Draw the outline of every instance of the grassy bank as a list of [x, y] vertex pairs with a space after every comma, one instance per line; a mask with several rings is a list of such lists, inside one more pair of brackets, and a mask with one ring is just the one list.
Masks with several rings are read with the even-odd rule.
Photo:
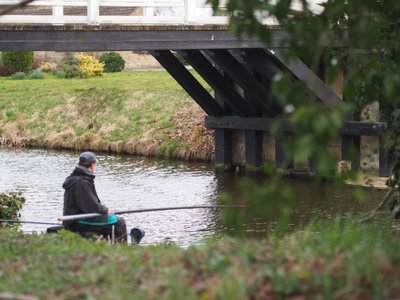
[[213, 157], [213, 144], [212, 133], [203, 127], [204, 113], [197, 105], [165, 71], [150, 71], [148, 72], [138, 72], [105, 74], [101, 77], [82, 79], [61, 79], [50, 76], [43, 80], [12, 80], [8, 78], [0, 78], [0, 145], [46, 147], [67, 149], [105, 151], [153, 156], [208, 160]]
[[86, 241], [68, 232], [59, 235], [30, 235], [2, 230], [0, 236], [0, 295], [32, 295], [41, 299], [247, 299], [397, 299], [400, 294], [400, 243], [387, 232], [372, 226], [347, 225], [341, 226], [337, 221], [321, 227], [314, 225], [301, 232], [276, 239], [261, 241], [230, 239], [184, 249], [171, 245], [162, 245], [149, 247], [135, 246], [113, 246]]

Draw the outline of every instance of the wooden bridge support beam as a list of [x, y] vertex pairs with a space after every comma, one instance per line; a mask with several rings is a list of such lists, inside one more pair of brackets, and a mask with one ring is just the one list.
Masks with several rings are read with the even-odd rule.
[[[261, 116], [261, 111], [255, 103], [254, 98], [254, 94], [249, 89], [251, 88], [246, 84], [241, 75], [239, 81], [237, 76], [232, 80], [230, 73], [226, 71], [224, 64], [215, 63], [213, 59], [214, 54], [206, 55], [201, 51], [197, 50], [185, 50], [180, 52], [190, 64], [214, 90], [215, 94], [215, 98], [223, 109], [225, 116], [232, 115], [243, 117], [254, 117]], [[232, 131], [228, 129], [216, 129], [215, 134], [215, 157], [217, 169], [230, 170], [232, 166]], [[246, 169], [252, 169], [262, 166], [262, 147], [263, 135], [262, 131], [244, 130], [245, 140], [245, 153]], [[246, 71], [249, 75], [249, 80], [256, 80], [252, 74], [252, 70], [246, 66], [238, 59], [228, 52], [222, 54], [222, 60], [234, 61], [235, 67]], [[256, 81], [251, 83], [263, 86]], [[259, 99], [261, 104], [262, 99]]]
[[262, 166], [262, 153], [263, 135], [262, 131], [250, 130], [245, 130], [245, 153], [246, 165], [246, 169], [251, 170], [254, 168], [258, 168]]
[[254, 70], [260, 74], [266, 79], [267, 79], [270, 85], [273, 79], [276, 74], [282, 72], [279, 68], [274, 65], [271, 60], [270, 55], [267, 54], [267, 50], [263, 49], [243, 49], [241, 52], [243, 56], [244, 60], [248, 62]]
[[294, 137], [292, 133], [283, 133], [282, 137], [278, 138], [275, 139], [275, 167], [278, 169], [283, 169], [285, 170], [294, 168], [294, 162], [293, 158], [290, 158], [286, 157], [284, 149], [285, 142], [289, 140], [292, 140]]
[[257, 108], [249, 103], [246, 103], [242, 97], [238, 94], [233, 85], [227, 78], [216, 69], [199, 50], [186, 50], [181, 52], [185, 58], [189, 63], [203, 78], [214, 90], [215, 92], [219, 94], [222, 100], [225, 104], [231, 108], [232, 112], [236, 115], [246, 117], [253, 116], [257, 116]]
[[387, 157], [387, 153], [384, 146], [384, 140], [382, 136], [380, 136], [379, 139], [379, 176], [382, 177], [387, 177], [391, 175], [391, 169], [389, 165], [388, 164]]
[[[216, 117], [207, 116], [205, 120], [205, 127], [212, 129], [220, 129], [241, 130], [257, 132], [269, 132], [274, 122], [273, 118], [244, 118], [232, 116]], [[343, 124], [341, 132], [342, 136], [375, 136], [379, 137], [382, 136], [386, 129], [386, 124], [381, 122], [368, 122], [348, 121]], [[283, 139], [277, 139], [275, 142], [276, 144], [276, 149], [275, 160], [277, 168], [293, 168], [293, 161], [287, 159], [282, 151], [283, 145]], [[296, 133], [296, 129], [291, 127], [288, 122], [282, 122], [282, 130], [284, 134], [284, 139], [293, 138]], [[384, 158], [385, 152], [381, 151], [381, 166], [380, 176], [387, 176], [388, 173], [383, 173], [385, 164]], [[251, 141], [251, 134], [248, 139], [249, 144], [253, 143], [255, 150], [258, 146], [256, 134]], [[309, 161], [310, 172], [315, 171], [315, 164], [311, 157]], [[249, 161], [253, 159], [256, 163], [258, 158], [255, 153], [252, 159], [249, 155]], [[386, 166], [386, 172], [389, 170]]]
[[[203, 73], [200, 73], [204, 79], [208, 78], [210, 81], [210, 85], [215, 84], [214, 92], [216, 101], [219, 103], [222, 108], [225, 115], [232, 115], [233, 111], [236, 107], [230, 103], [230, 92], [234, 92], [234, 88], [233, 83], [229, 76], [221, 69], [217, 66], [213, 66], [206, 56], [202, 55], [208, 62], [202, 61], [196, 62], [194, 60], [192, 67]], [[233, 133], [231, 129], [221, 128], [215, 130], [215, 136], [214, 140], [215, 148], [215, 168], [217, 172], [230, 172], [234, 170], [233, 157], [233, 139], [232, 135]], [[203, 66], [206, 66], [213, 70], [206, 70], [203, 72]], [[231, 87], [231, 91], [225, 91], [226, 86]], [[200, 62], [204, 63], [204, 65], [198, 66]], [[207, 75], [207, 71], [211, 72], [210, 76]], [[233, 94], [232, 97], [241, 97]], [[199, 67], [196, 69], [195, 66]]]
[[[178, 60], [171, 51], [165, 50], [152, 51], [153, 55], [203, 109], [210, 117], [206, 118], [206, 126], [215, 129], [215, 159], [217, 170], [232, 170], [233, 164], [233, 130], [241, 130], [244, 134], [245, 157], [246, 169], [252, 170], [263, 165], [263, 133], [270, 130], [272, 120], [263, 116], [274, 118], [281, 112], [273, 98], [269, 88], [274, 75], [282, 68], [289, 69], [298, 80], [305, 81], [311, 91], [316, 93], [322, 102], [329, 106], [342, 100], [334, 94], [323, 80], [323, 74], [309, 76], [312, 71], [300, 60], [284, 63], [282, 56], [271, 58], [272, 54], [262, 49], [247, 49], [240, 51], [216, 50], [188, 50], [179, 51], [191, 65], [214, 90], [214, 97], [209, 93], [203, 87]], [[353, 113], [345, 117], [347, 121], [342, 130], [342, 139], [341, 150], [342, 160], [351, 161], [352, 169], [357, 171], [360, 166], [360, 135], [375, 135], [380, 137], [379, 170], [379, 176], [386, 176], [390, 173], [386, 163], [386, 154], [384, 150], [381, 135], [383, 123], [377, 123], [359, 122], [359, 113]], [[275, 140], [275, 164], [277, 168], [290, 169], [294, 167], [293, 159], [286, 158], [282, 147], [286, 140], [294, 137], [296, 131], [284, 125], [283, 136]], [[307, 162], [311, 173], [316, 171], [315, 160], [311, 157]]]
[[[258, 130], [244, 130], [245, 144], [245, 155], [246, 171], [255, 172], [260, 171], [263, 164], [263, 132]], [[252, 76], [255, 83], [258, 83], [265, 88], [262, 76], [256, 72], [248, 62], [244, 60], [238, 51], [232, 52], [232, 55]], [[244, 91], [243, 95], [246, 102], [248, 103], [252, 103], [251, 100], [253, 96], [249, 90], [246, 86], [243, 90]], [[262, 117], [262, 111], [260, 110], [252, 116], [258, 117]], [[268, 88], [266, 88], [267, 93], [270, 94]], [[264, 99], [265, 102], [268, 99]]]
[[211, 50], [206, 52], [213, 61], [223, 69], [244, 91], [246, 97], [252, 105], [255, 105], [268, 116], [276, 116], [278, 112], [275, 104], [271, 101], [269, 92], [262, 84], [255, 80], [254, 76], [239, 62], [235, 58], [229, 51], [225, 50]]
[[[361, 136], [357, 135], [341, 135], [341, 160], [351, 162], [351, 170], [358, 172], [360, 168], [361, 154]], [[345, 121], [360, 121], [360, 112], [355, 112], [345, 116]]]
[[[384, 139], [382, 135], [380, 135], [379, 138], [379, 176], [382, 177], [387, 177], [391, 175], [391, 168], [388, 163], [387, 151], [386, 151], [384, 143]], [[386, 121], [384, 115], [380, 113], [379, 116], [380, 121]]]
[[233, 169], [232, 150], [232, 130], [220, 128], [215, 129], [215, 161], [216, 169], [220, 171], [230, 171]]
[[341, 140], [341, 160], [351, 162], [351, 169], [354, 171], [358, 171], [360, 168], [360, 161], [361, 149], [360, 151], [361, 141], [360, 136], [359, 136], [342, 135]]
[[[341, 160], [347, 161], [351, 161], [351, 170], [358, 172], [360, 168], [361, 154], [361, 136], [357, 135], [341, 135]], [[345, 121], [361, 121], [361, 113], [358, 111], [347, 114], [345, 117]], [[347, 55], [345, 55], [343, 64], [344, 66], [343, 73], [344, 81], [347, 81], [348, 68], [350, 63], [349, 59]], [[346, 103], [346, 95], [344, 94], [342, 98]]]
[[[214, 140], [215, 148], [215, 164], [216, 170], [224, 172], [226, 171], [230, 172], [234, 169], [233, 158], [233, 144], [232, 129], [220, 128], [215, 130], [215, 136]], [[232, 112], [225, 99], [221, 93], [215, 90], [215, 98], [220, 104], [223, 108], [225, 115], [231, 115]], [[222, 70], [218, 70], [221, 74], [226, 80], [230, 80], [224, 75]]]
[[326, 77], [324, 76], [319, 76], [312, 71], [302, 60], [298, 58], [294, 58], [290, 61], [286, 61], [284, 57], [285, 53], [284, 51], [279, 49], [275, 49], [272, 58], [276, 64], [287, 69], [299, 80], [305, 83], [309, 90], [321, 100], [328, 108], [333, 105], [341, 102], [342, 100], [328, 85], [326, 82], [319, 77]]
[[170, 74], [186, 91], [199, 105], [208, 115], [214, 116], [223, 115], [223, 109], [218, 103], [203, 87], [171, 52], [166, 50], [161, 50], [159, 51], [151, 51], [151, 53], [155, 58]]

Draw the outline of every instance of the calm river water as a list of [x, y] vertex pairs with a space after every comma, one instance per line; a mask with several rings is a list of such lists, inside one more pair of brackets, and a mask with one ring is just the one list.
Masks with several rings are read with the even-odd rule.
[[[233, 174], [215, 174], [213, 164], [165, 161], [139, 157], [98, 154], [99, 163], [95, 169], [97, 191], [102, 202], [114, 210], [123, 210], [158, 207], [202, 205], [215, 205], [222, 192], [233, 193], [243, 178]], [[62, 213], [63, 201], [62, 183], [75, 167], [79, 153], [62, 151], [28, 149], [12, 150], [0, 148], [0, 192], [21, 191], [27, 200], [21, 212], [21, 220], [55, 222]], [[170, 241], [184, 247], [201, 242], [205, 238], [220, 238], [224, 232], [233, 231], [220, 222], [221, 211], [217, 209], [196, 209], [189, 210], [154, 212], [124, 215], [129, 229], [135, 226], [142, 226], [146, 233], [143, 244], [154, 244]], [[329, 218], [339, 214], [358, 214], [375, 206], [382, 193], [377, 191], [368, 191], [366, 200], [361, 203], [354, 199], [352, 189], [335, 190], [330, 184], [315, 185], [310, 181], [290, 179], [289, 183], [295, 188], [296, 196], [292, 222], [306, 222], [314, 216]], [[273, 220], [256, 219], [244, 225], [247, 232], [264, 234], [266, 222], [275, 222]], [[46, 230], [46, 226], [23, 224], [22, 230], [29, 232]]]

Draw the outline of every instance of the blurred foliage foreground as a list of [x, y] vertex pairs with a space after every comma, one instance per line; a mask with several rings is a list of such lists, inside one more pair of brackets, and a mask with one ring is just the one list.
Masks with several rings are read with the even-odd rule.
[[396, 299], [400, 293], [400, 242], [394, 238], [391, 227], [379, 228], [374, 225], [356, 224], [337, 220], [329, 223], [314, 222], [301, 231], [291, 234], [261, 240], [239, 239], [225, 239], [183, 249], [171, 244], [152, 246], [118, 246], [92, 242], [66, 231], [56, 235], [27, 235], [11, 229], [0, 231], [0, 297], [39, 299]]
[[[23, 194], [16, 192], [15, 192], [7, 194], [8, 193], [0, 193], [0, 219], [14, 219], [20, 216], [19, 211], [22, 207], [26, 200], [22, 195]], [[1, 223], [0, 222], [0, 228], [2, 227], [1, 226], [5, 226], [7, 224]]]

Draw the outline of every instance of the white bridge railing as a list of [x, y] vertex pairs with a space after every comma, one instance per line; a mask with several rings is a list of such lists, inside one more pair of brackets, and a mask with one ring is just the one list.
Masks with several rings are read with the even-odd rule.
[[[0, 23], [35, 24], [88, 24], [92, 25], [105, 24], [227, 24], [227, 16], [213, 16], [211, 6], [206, 4], [204, 0], [93, 0], [38, 0], [32, 2], [25, 8], [25, 12], [21, 13], [21, 10], [0, 17]], [[0, 0], [0, 5], [15, 5], [21, 1], [15, 0]], [[76, 15], [67, 15], [64, 13], [66, 8], [73, 12], [75, 11]], [[113, 9], [112, 15], [106, 15]], [[51, 13], [45, 15], [46, 11]], [[31, 14], [26, 14], [27, 10]]]
[[[24, 9], [20, 9], [6, 15], [0, 16], [0, 23], [15, 24], [52, 24], [56, 25], [71, 24], [87, 24], [91, 25], [108, 24], [180, 24], [228, 24], [228, 17], [224, 14], [225, 8], [226, 0], [220, 0], [220, 7], [218, 15], [213, 14], [211, 5], [207, 4], [205, 0], [35, 0], [27, 5]], [[309, 7], [318, 14], [323, 8], [316, 3], [326, 2], [326, 0], [308, 0]], [[0, 6], [17, 5], [22, 0], [0, 0]], [[276, 24], [275, 20], [267, 16], [260, 16], [265, 24]], [[299, 5], [300, 1], [295, 1], [292, 7], [296, 10], [300, 7]]]

